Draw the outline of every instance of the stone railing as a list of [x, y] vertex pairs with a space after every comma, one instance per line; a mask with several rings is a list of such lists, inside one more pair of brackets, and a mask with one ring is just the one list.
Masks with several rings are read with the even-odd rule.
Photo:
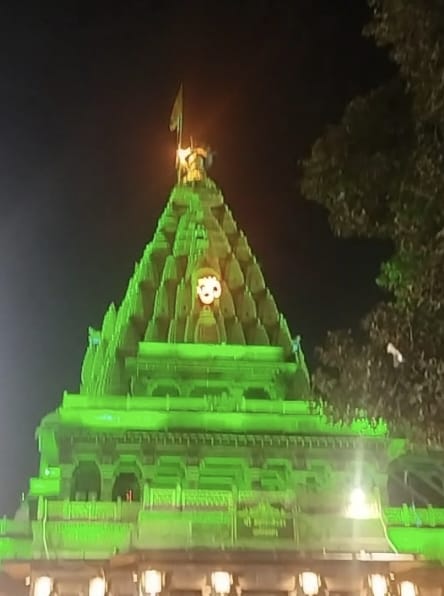
[[401, 507], [391, 508], [385, 508], [383, 512], [384, 520], [388, 527], [400, 526], [405, 527], [415, 527], [419, 528], [424, 527], [444, 527], [444, 508], [435, 508], [431, 507], [425, 508], [415, 508], [405, 505]]
[[[119, 521], [128, 522], [135, 521], [142, 504], [138, 502], [124, 502], [120, 501], [114, 502], [84, 501], [67, 501], [48, 501], [46, 514], [47, 520], [70, 520]], [[46, 512], [41, 511], [39, 516], [42, 520]]]
[[26, 521], [10, 519], [4, 517], [0, 519], [0, 536], [25, 536], [30, 535], [31, 527], [30, 522]]

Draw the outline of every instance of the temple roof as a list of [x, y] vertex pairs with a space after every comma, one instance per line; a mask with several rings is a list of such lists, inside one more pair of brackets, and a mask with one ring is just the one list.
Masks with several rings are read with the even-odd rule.
[[250, 346], [273, 346], [281, 348], [284, 360], [293, 361], [304, 358], [292, 338], [286, 322], [265, 282], [262, 272], [243, 232], [238, 226], [219, 189], [208, 177], [203, 179], [182, 179], [173, 189], [159, 221], [152, 240], [146, 247], [141, 259], [136, 265], [121, 305], [118, 309], [112, 303], [104, 317], [101, 331], [90, 329], [89, 343], [83, 364], [81, 391], [94, 394], [125, 393], [127, 388], [122, 385], [122, 373], [125, 359], [136, 354], [140, 342], [219, 344]]

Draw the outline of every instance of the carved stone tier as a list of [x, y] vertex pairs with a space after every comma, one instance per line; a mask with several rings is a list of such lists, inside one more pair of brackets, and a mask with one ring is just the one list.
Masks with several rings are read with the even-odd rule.
[[[141, 391], [125, 364], [128, 356], [136, 356], [141, 342], [201, 344], [223, 344], [237, 346], [275, 346], [281, 348], [285, 361], [296, 361], [305, 369], [302, 352], [294, 349], [288, 326], [265, 283], [263, 275], [243, 233], [238, 227], [218, 188], [214, 185], [194, 187], [181, 185], [175, 187], [160, 220], [152, 241], [148, 244], [141, 260], [136, 266], [123, 301], [118, 309], [112, 304], [105, 315], [101, 331], [90, 330], [90, 342], [83, 362], [81, 392], [96, 395], [135, 392]], [[213, 283], [217, 285], [216, 295], [211, 295]], [[210, 292], [205, 299], [206, 283]]]

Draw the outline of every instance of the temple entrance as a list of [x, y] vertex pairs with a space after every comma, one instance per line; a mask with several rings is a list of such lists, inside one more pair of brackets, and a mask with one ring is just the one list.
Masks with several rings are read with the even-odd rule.
[[77, 501], [93, 501], [100, 500], [101, 490], [101, 477], [99, 467], [95, 462], [89, 461], [83, 461], [78, 464], [74, 470], [71, 488], [71, 499]]
[[127, 502], [137, 502], [141, 500], [141, 483], [138, 475], [133, 471], [122, 471], [116, 476], [112, 491], [112, 500], [114, 501], [121, 500]]

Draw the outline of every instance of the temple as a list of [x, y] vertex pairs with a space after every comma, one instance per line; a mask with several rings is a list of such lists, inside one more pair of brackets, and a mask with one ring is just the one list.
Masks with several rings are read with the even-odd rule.
[[418, 594], [443, 594], [444, 525], [443, 454], [413, 447], [406, 439], [389, 437], [384, 424], [361, 419], [349, 426], [334, 425], [311, 406], [309, 377], [299, 339], [289, 329], [246, 238], [215, 183], [207, 175], [210, 151], [202, 146], [178, 151], [178, 181], [172, 190], [153, 237], [135, 268], [120, 306], [109, 306], [99, 330], [90, 328], [78, 394], [65, 393], [59, 408], [43, 418], [37, 432], [41, 466], [14, 518], [0, 520], [0, 594], [44, 596], [104, 595], [275, 595], [360, 594], [414, 596]]

